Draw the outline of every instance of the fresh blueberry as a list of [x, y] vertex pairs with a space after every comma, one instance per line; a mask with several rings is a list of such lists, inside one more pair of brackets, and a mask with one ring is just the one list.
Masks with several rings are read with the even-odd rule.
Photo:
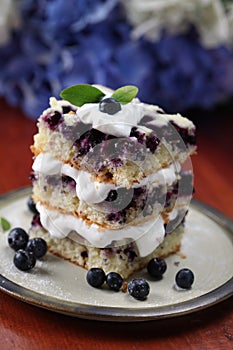
[[15, 253], [14, 260], [14, 264], [19, 270], [24, 271], [28, 271], [32, 269], [35, 265], [36, 263], [36, 259], [33, 253], [20, 249]]
[[36, 258], [41, 258], [46, 254], [47, 250], [47, 245], [46, 241], [42, 238], [33, 238], [29, 240], [26, 247], [26, 250], [32, 252]]
[[150, 287], [148, 282], [145, 279], [139, 278], [135, 279], [134, 279], [128, 283], [128, 291], [131, 296], [138, 300], [140, 300], [142, 301], [146, 299], [150, 291]]
[[189, 269], [188, 268], [184, 268], [177, 272], [175, 279], [177, 286], [184, 289], [190, 289], [194, 281], [194, 276], [193, 272]]
[[147, 270], [150, 276], [151, 276], [158, 279], [162, 277], [162, 276], [165, 272], [167, 268], [167, 265], [165, 260], [161, 258], [154, 258], [150, 260], [147, 266]]
[[19, 227], [16, 227], [11, 230], [8, 235], [8, 243], [11, 248], [16, 251], [20, 249], [24, 249], [26, 247], [29, 237], [25, 230]]
[[108, 286], [111, 290], [118, 291], [121, 289], [123, 283], [123, 279], [119, 273], [113, 272], [111, 272], [107, 274], [106, 278], [106, 282]]
[[115, 114], [121, 110], [121, 105], [116, 99], [112, 98], [106, 98], [102, 100], [101, 101], [99, 104], [99, 110], [104, 113], [111, 114], [109, 115], [113, 115]]
[[37, 214], [38, 212], [36, 208], [35, 202], [34, 201], [32, 197], [30, 196], [27, 203], [29, 209], [32, 213]]
[[106, 279], [106, 276], [104, 272], [101, 268], [90, 268], [92, 269], [88, 270], [86, 277], [87, 282], [93, 287], [98, 288], [102, 286]]

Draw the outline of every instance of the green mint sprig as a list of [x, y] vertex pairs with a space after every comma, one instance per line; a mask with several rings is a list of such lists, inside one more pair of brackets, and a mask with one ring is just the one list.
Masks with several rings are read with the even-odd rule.
[[[75, 85], [63, 90], [60, 94], [61, 97], [69, 102], [74, 105], [80, 107], [87, 103], [99, 103], [103, 99], [105, 95], [102, 91], [95, 87], [91, 85], [87, 84], [78, 84], [80, 85]], [[114, 91], [111, 97], [115, 98], [119, 103], [125, 104], [131, 102], [133, 98], [135, 98], [138, 92], [138, 87], [130, 85], [128, 86], [124, 86]]]
[[122, 104], [126, 104], [132, 101], [136, 96], [138, 92], [138, 88], [135, 86], [124, 86], [120, 88], [116, 90], [115, 90], [111, 97], [115, 99]]
[[87, 84], [82, 84], [78, 85], [75, 85], [63, 90], [60, 95], [61, 97], [69, 102], [74, 105], [80, 107], [86, 103], [98, 103], [105, 95], [104, 93], [95, 87]]
[[0, 217], [0, 226], [2, 230], [2, 231], [6, 231], [10, 229], [11, 227], [11, 225], [8, 220], [2, 217]]

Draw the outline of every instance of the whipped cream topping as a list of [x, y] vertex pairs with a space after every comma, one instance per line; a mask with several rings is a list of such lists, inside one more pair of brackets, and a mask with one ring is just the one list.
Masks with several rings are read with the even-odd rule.
[[[138, 98], [134, 98], [130, 103], [125, 104], [121, 104], [121, 110], [113, 115], [101, 112], [98, 103], [87, 103], [80, 107], [75, 106], [64, 100], [58, 100], [54, 97], [50, 97], [50, 108], [44, 111], [43, 115], [56, 110], [62, 113], [62, 106], [71, 106], [76, 113], [71, 114], [73, 115], [65, 114], [64, 116], [67, 125], [71, 125], [79, 119], [85, 124], [91, 124], [92, 127], [104, 133], [113, 135], [117, 137], [129, 137], [132, 127], [137, 127], [147, 134], [151, 133], [153, 131], [148, 127], [138, 125], [143, 117], [145, 115], [153, 117], [153, 121], [148, 123], [160, 127], [167, 125], [172, 121], [182, 128], [186, 128], [190, 131], [195, 130], [193, 122], [177, 113], [178, 114], [165, 114], [167, 113], [160, 114], [164, 111], [159, 106], [143, 103]], [[106, 98], [111, 96], [114, 91], [100, 85], [93, 85], [105, 93]]]
[[[76, 193], [78, 198], [88, 204], [96, 204], [101, 202], [105, 200], [110, 190], [117, 189], [120, 187], [118, 186], [114, 186], [114, 184], [102, 182], [102, 183], [92, 180], [91, 175], [87, 172], [76, 169], [67, 164], [64, 164], [60, 161], [54, 158], [53, 154], [47, 153], [40, 153], [35, 159], [32, 168], [35, 172], [40, 173], [44, 175], [57, 175], [61, 174], [66, 175], [72, 178], [76, 183]], [[161, 185], [166, 185], [170, 186], [176, 179], [176, 173], [180, 171], [180, 166], [178, 163], [174, 163], [167, 168], [162, 169], [157, 172], [145, 177], [140, 183], [136, 183], [131, 187], [135, 188], [144, 186], [150, 183]]]
[[132, 128], [138, 125], [144, 114], [143, 104], [138, 102], [136, 98], [132, 102], [121, 106], [121, 110], [113, 115], [111, 115], [104, 113], [99, 110], [99, 104], [93, 103], [86, 104], [79, 108], [76, 113], [84, 124], [92, 124], [92, 127], [104, 133], [113, 135], [117, 137], [125, 137], [129, 136]]
[[[85, 221], [81, 219], [68, 214], [63, 214], [56, 211], [49, 210], [39, 203], [36, 206], [40, 214], [40, 219], [43, 226], [54, 237], [60, 239], [70, 236], [79, 243], [79, 234], [85, 241], [86, 246], [88, 241], [91, 246], [99, 248], [104, 248], [110, 245], [114, 241], [121, 241], [127, 239], [133, 239], [136, 243], [141, 257], [146, 256], [152, 252], [163, 240], [165, 234], [164, 223], [160, 215], [155, 219], [145, 222], [142, 224], [125, 226], [123, 229], [114, 230], [104, 229], [96, 224], [87, 225]], [[78, 234], [75, 239], [74, 230]]]

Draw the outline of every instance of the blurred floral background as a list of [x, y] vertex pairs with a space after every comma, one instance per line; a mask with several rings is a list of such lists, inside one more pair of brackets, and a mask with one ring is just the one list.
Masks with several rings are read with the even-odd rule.
[[20, 106], [28, 116], [36, 119], [43, 109], [47, 107], [50, 95], [58, 97], [62, 88], [81, 83], [99, 83], [116, 89], [122, 85], [135, 84], [140, 88], [139, 97], [145, 102], [158, 104], [169, 112], [181, 112], [193, 108], [210, 109], [233, 99], [233, 1], [206, 0], [80, 0], [0, 0], [0, 96], [4, 97], [11, 105]]

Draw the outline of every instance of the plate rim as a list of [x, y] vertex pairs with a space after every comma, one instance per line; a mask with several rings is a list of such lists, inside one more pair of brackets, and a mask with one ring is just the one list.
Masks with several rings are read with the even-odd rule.
[[[209, 292], [189, 300], [172, 305], [167, 305], [156, 307], [143, 308], [143, 303], [141, 308], [124, 308], [118, 307], [94, 306], [65, 300], [40, 293], [19, 285], [0, 274], [0, 291], [1, 291], [17, 299], [32, 305], [48, 310], [67, 315], [91, 320], [129, 322], [156, 320], [181, 316], [205, 309], [231, 297], [233, 294], [233, 277], [220, 286]], [[196, 199], [192, 199], [191, 206], [200, 211], [217, 223], [226, 229], [233, 238], [233, 220], [218, 210]], [[0, 207], [3, 203], [12, 201], [14, 199], [19, 199], [27, 195], [29, 196], [32, 190], [32, 186], [26, 186], [0, 195]]]

